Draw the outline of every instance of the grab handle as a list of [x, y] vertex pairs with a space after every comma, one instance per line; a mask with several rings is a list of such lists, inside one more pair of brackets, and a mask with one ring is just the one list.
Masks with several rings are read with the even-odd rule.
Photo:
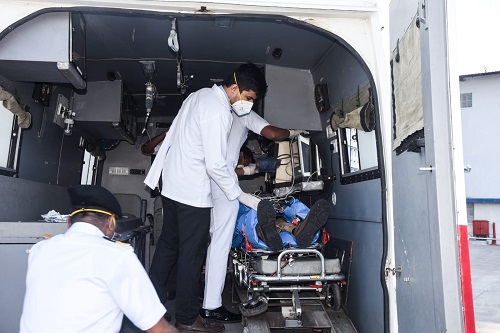
[[281, 261], [284, 255], [289, 253], [308, 254], [316, 254], [321, 260], [321, 273], [320, 278], [323, 279], [325, 278], [325, 264], [324, 257], [320, 251], [313, 249], [289, 249], [281, 252], [278, 257], [277, 262], [277, 279], [281, 278]]

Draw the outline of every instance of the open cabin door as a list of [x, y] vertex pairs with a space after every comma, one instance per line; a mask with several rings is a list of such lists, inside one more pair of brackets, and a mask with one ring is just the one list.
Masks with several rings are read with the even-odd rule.
[[454, 19], [453, 1], [414, 1], [392, 0], [390, 6], [390, 27], [392, 98], [393, 115], [392, 166], [393, 173], [395, 268], [386, 274], [396, 274], [397, 306], [399, 332], [465, 332], [460, 266], [459, 226], [462, 215], [465, 211], [465, 194], [463, 190], [463, 164], [460, 130], [457, 126], [455, 102], [458, 97], [458, 77], [454, 71], [453, 56], [449, 51], [450, 35], [448, 18]]

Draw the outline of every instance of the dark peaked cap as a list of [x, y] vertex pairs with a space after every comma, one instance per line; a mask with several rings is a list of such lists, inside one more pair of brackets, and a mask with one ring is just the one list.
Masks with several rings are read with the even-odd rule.
[[68, 192], [73, 209], [76, 210], [84, 208], [97, 209], [109, 212], [121, 217], [122, 217], [122, 211], [119, 203], [112, 193], [103, 187], [96, 185], [76, 185], [68, 188]]

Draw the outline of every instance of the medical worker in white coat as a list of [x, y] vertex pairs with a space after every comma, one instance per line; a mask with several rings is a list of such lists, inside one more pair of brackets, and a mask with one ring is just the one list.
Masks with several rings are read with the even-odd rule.
[[[239, 206], [238, 200], [230, 200], [213, 180], [211, 184], [213, 206], [210, 230], [211, 243], [208, 248], [206, 260], [204, 300], [200, 315], [204, 318], [224, 322], [236, 322], [241, 320], [241, 315], [230, 312], [222, 305], [222, 292], [224, 287], [227, 265], [227, 260], [230, 249]], [[238, 163], [240, 149], [247, 138], [249, 130], [266, 138], [273, 141], [281, 141], [298, 135], [304, 131], [298, 130], [289, 130], [271, 126], [268, 122], [252, 110], [248, 114], [239, 116], [232, 112], [233, 121], [228, 140], [226, 161], [230, 170], [234, 170]], [[244, 166], [244, 175], [250, 175], [255, 174], [255, 165]], [[233, 180], [238, 181], [236, 172], [232, 172]], [[252, 209], [257, 209], [256, 205], [249, 205]]]
[[215, 333], [225, 330], [223, 324], [207, 322], [200, 316], [199, 291], [199, 278], [208, 245], [211, 209], [213, 205], [211, 191], [211, 179], [218, 185], [229, 200], [237, 199], [244, 203], [252, 196], [242, 192], [234, 175], [234, 169], [228, 167], [226, 162], [228, 137], [233, 121], [232, 113], [243, 114], [250, 112], [254, 100], [264, 96], [267, 90], [267, 85], [262, 71], [253, 64], [245, 64], [238, 67], [229, 77], [224, 85], [201, 89], [187, 97], [168, 132], [144, 182], [151, 188], [155, 188], [161, 174], [163, 183], [161, 194], [167, 199], [163, 208], [166, 223], [164, 225], [155, 250], [150, 272], [151, 279], [162, 302], [166, 297], [165, 285], [174, 265], [178, 263], [176, 306], [176, 327], [183, 331], [199, 331]]

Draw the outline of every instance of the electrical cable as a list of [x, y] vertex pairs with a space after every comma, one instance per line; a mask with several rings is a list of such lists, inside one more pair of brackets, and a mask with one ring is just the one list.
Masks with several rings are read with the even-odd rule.
[[319, 172], [318, 171], [317, 169], [316, 171], [315, 171], [308, 177], [307, 182], [309, 182], [313, 175]]

